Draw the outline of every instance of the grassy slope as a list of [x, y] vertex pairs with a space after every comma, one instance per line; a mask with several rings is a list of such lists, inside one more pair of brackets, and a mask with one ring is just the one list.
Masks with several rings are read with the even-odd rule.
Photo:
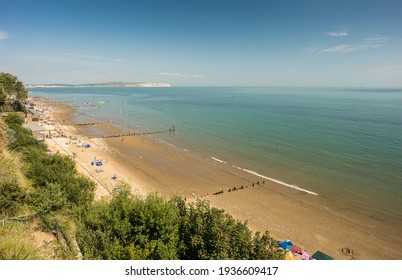
[[[34, 237], [34, 233], [40, 232], [32, 225], [36, 221], [32, 220], [24, 224], [11, 221], [0, 222], [0, 259], [11, 259], [15, 260], [34, 259], [53, 259], [56, 255], [54, 250], [48, 248], [44, 249]], [[6, 148], [7, 138], [6, 128], [3, 120], [0, 117], [0, 184], [7, 182], [16, 182], [16, 185], [24, 192], [29, 192], [31, 189], [31, 185], [22, 172], [23, 165], [19, 154]], [[24, 215], [32, 212], [26, 204], [24, 202], [14, 204], [16, 210], [11, 213], [0, 213], [0, 219], [9, 218], [13, 216]], [[56, 251], [57, 246], [53, 247]]]

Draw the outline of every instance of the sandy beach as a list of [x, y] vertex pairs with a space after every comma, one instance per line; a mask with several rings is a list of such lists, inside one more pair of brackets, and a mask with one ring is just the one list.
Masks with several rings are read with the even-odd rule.
[[[107, 198], [114, 190], [119, 181], [124, 181], [130, 185], [134, 194], [143, 196], [150, 192], [156, 192], [168, 198], [174, 195], [180, 195], [191, 201], [195, 199], [204, 199], [210, 201], [211, 205], [223, 209], [241, 221], [246, 221], [253, 231], [264, 231], [268, 229], [273, 237], [279, 240], [288, 239], [311, 254], [319, 250], [337, 259], [370, 259], [374, 260], [402, 259], [402, 229], [389, 223], [334, 203], [328, 198], [285, 187], [209, 157], [201, 156], [194, 152], [189, 152], [160, 141], [153, 135], [137, 135], [121, 137], [99, 138], [94, 137], [123, 134], [123, 132], [109, 124], [100, 124], [80, 126], [73, 122], [74, 107], [38, 100], [44, 107], [52, 107], [50, 114], [67, 137], [45, 138], [46, 143], [52, 151], [72, 156], [75, 160], [79, 171], [91, 177], [97, 183], [96, 200]], [[101, 166], [92, 165], [93, 162], [102, 162]], [[90, 148], [85, 148], [82, 144], [89, 144]], [[118, 178], [112, 179], [115, 174]]]

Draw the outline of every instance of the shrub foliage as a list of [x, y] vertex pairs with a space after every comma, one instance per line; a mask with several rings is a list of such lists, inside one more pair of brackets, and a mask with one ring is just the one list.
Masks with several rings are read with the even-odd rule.
[[81, 220], [78, 235], [78, 240], [85, 258], [90, 259], [185, 259], [191, 260], [246, 259], [283, 259], [282, 250], [278, 249], [275, 240], [270, 237], [268, 232], [263, 234], [257, 233], [253, 236], [246, 224], [235, 220], [232, 216], [219, 209], [211, 207], [207, 202], [199, 200], [194, 204], [187, 204], [181, 197], [176, 197], [168, 201], [154, 194], [150, 194], [145, 199], [131, 196], [127, 190], [123, 190], [122, 192], [115, 194], [110, 202], [98, 202], [91, 206]]

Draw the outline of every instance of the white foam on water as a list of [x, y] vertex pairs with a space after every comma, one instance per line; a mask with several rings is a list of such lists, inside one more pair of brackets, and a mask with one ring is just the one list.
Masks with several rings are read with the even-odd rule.
[[305, 192], [312, 195], [316, 195], [317, 196], [318, 194], [314, 192], [301, 188], [295, 185], [289, 184], [285, 182], [272, 178], [262, 175], [254, 171], [246, 169], [243, 168], [242, 170], [249, 173], [254, 175], [271, 181], [282, 185], [290, 188], [295, 189], [300, 191]]
[[228, 163], [224, 161], [213, 157], [210, 158], [221, 163], [227, 164]]
[[[280, 180], [265, 176], [256, 172], [256, 171], [245, 169], [235, 165], [230, 165], [233, 167], [243, 171], [254, 175], [265, 179], [276, 183], [290, 188], [304, 192], [309, 194], [318, 196], [318, 194], [314, 192], [301, 188], [295, 185], [289, 184]], [[211, 159], [221, 163], [227, 164], [228, 163], [224, 161], [214, 157], [211, 157]]]

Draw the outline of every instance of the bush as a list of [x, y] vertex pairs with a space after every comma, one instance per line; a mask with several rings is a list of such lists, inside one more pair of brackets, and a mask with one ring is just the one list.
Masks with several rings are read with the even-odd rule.
[[20, 126], [24, 123], [24, 119], [19, 115], [16, 113], [9, 113], [5, 119], [6, 124], [13, 126], [14, 125], [20, 125]]
[[14, 122], [9, 124], [8, 125], [8, 130], [7, 128], [8, 136], [8, 147], [13, 150], [23, 150], [26, 148], [31, 148], [35, 147], [40, 149], [44, 151], [46, 150], [46, 147], [44, 143], [40, 142], [33, 137], [31, 131]]
[[26, 173], [27, 177], [33, 181], [34, 185], [42, 187], [46, 185], [46, 183], [58, 183], [62, 185], [69, 184], [68, 180], [75, 176], [76, 172], [75, 165], [74, 161], [67, 157], [59, 154], [55, 154], [51, 155], [46, 153], [39, 149], [31, 149], [33, 148], [25, 150], [25, 157], [28, 163], [28, 167]]
[[60, 210], [66, 207], [70, 209], [76, 206], [86, 206], [93, 201], [95, 184], [89, 179], [81, 174], [77, 174], [75, 163], [71, 158], [57, 154], [50, 155], [38, 148], [29, 148], [25, 150], [25, 158], [28, 163], [25, 174], [32, 181], [34, 189], [30, 201], [35, 208], [46, 213]]
[[62, 209], [67, 204], [67, 200], [61, 189], [60, 185], [52, 183], [48, 183], [43, 187], [37, 187], [29, 196], [29, 203], [34, 206], [38, 214], [42, 216]]
[[235, 220], [232, 216], [219, 209], [211, 207], [206, 201], [199, 200], [194, 204], [188, 205], [184, 211], [183, 206], [186, 203], [180, 198], [175, 198], [171, 201], [182, 209], [180, 219], [180, 240], [181, 244], [180, 259], [188, 259], [192, 260], [199, 259], [249, 259], [252, 246], [251, 241], [251, 231], [247, 228], [246, 224]]
[[155, 194], [149, 195], [146, 199], [134, 198], [130, 195], [128, 190], [123, 190], [122, 192], [114, 196], [110, 203], [104, 202], [99, 202], [92, 206], [83, 218], [78, 235], [78, 241], [85, 258], [90, 259], [177, 259], [178, 229], [178, 215], [176, 209], [170, 204]]
[[279, 260], [284, 259], [284, 252], [278, 245], [277, 240], [270, 237], [269, 231], [264, 232], [266, 233], [262, 234], [258, 232], [254, 235], [252, 249], [250, 256], [250, 259], [257, 260], [271, 259], [275, 260]]
[[14, 150], [22, 150], [29, 147], [36, 147], [41, 149], [46, 150], [45, 144], [40, 142], [33, 137], [31, 131], [30, 131], [22, 126], [24, 122], [23, 117], [16, 113], [11, 113], [5, 118], [5, 122], [8, 127], [7, 131], [8, 135], [8, 145], [10, 149]]
[[5, 216], [15, 216], [24, 203], [26, 195], [25, 190], [21, 188], [16, 179], [0, 181], [0, 215]]
[[36, 210], [43, 214], [61, 210], [70, 210], [76, 207], [83, 209], [93, 201], [95, 184], [91, 180], [84, 176], [77, 173], [75, 166], [75, 162], [69, 157], [58, 154], [50, 155], [46, 153], [46, 146], [35, 139], [29, 131], [21, 126], [22, 121], [21, 117], [16, 114], [11, 114], [5, 119], [9, 129], [11, 129], [9, 140], [9, 147], [20, 151], [23, 156], [25, 163], [24, 171], [25, 175], [32, 183], [33, 190], [29, 196], [29, 202]]
[[191, 260], [206, 259], [214, 260], [223, 259], [247, 260], [260, 259], [283, 259], [282, 251], [278, 247], [276, 241], [269, 236], [269, 231], [262, 236], [258, 231], [253, 238], [252, 233], [248, 228], [247, 224], [236, 220], [230, 215], [219, 209], [211, 207], [209, 203], [205, 201], [199, 200], [195, 203], [187, 205], [182, 198], [176, 197], [170, 201], [179, 209], [180, 217], [180, 235], [179, 255], [180, 259], [187, 259]]
[[126, 189], [120, 193], [116, 194], [110, 202], [99, 202], [90, 207], [88, 211], [81, 219], [78, 234], [78, 241], [85, 258], [90, 259], [187, 259], [191, 260], [206, 259], [214, 260], [221, 259], [283, 259], [283, 253], [278, 247], [276, 241], [270, 237], [268, 232], [262, 235], [258, 233], [253, 236], [246, 224], [235, 220], [232, 216], [219, 209], [211, 207], [207, 202], [199, 201], [195, 204], [187, 205], [183, 199], [176, 197], [168, 202], [155, 194], [150, 195], [144, 199], [132, 197]]

